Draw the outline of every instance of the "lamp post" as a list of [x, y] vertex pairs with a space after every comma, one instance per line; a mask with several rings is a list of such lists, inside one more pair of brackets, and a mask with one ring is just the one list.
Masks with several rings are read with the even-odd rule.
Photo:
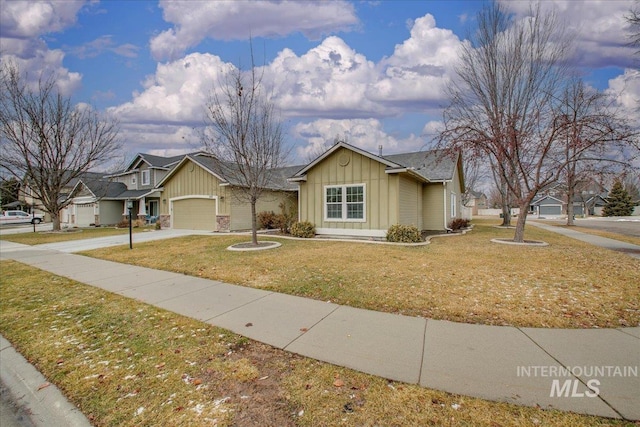
[[129, 244], [131, 250], [132, 248], [132, 215], [133, 201], [131, 200], [127, 200], [128, 217], [129, 225]]

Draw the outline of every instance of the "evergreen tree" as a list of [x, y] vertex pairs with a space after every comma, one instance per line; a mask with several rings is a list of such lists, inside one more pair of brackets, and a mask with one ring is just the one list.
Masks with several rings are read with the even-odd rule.
[[630, 195], [624, 188], [621, 181], [617, 180], [614, 185], [607, 199], [607, 202], [603, 210], [603, 216], [627, 216], [631, 215], [634, 209], [634, 204]]

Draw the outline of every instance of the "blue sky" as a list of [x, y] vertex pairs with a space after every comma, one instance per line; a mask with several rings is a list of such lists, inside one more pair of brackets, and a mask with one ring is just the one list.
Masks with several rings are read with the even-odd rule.
[[[119, 118], [127, 157], [139, 151], [161, 155], [172, 155], [200, 148], [196, 128], [201, 123], [206, 96], [225, 67], [249, 64], [249, 35], [253, 37], [254, 54], [258, 65], [264, 66], [265, 79], [274, 89], [275, 101], [282, 111], [288, 131], [287, 140], [293, 147], [291, 162], [299, 163], [338, 134], [362, 148], [375, 151], [381, 143], [387, 153], [418, 150], [438, 128], [442, 105], [446, 104], [444, 90], [452, 77], [457, 48], [473, 25], [475, 13], [484, 5], [481, 1], [292, 1], [288, 2], [210, 1], [77, 1], [71, 2], [0, 0], [0, 51], [4, 59], [14, 60], [33, 77], [44, 69], [58, 73], [61, 89], [77, 102], [87, 103]], [[544, 1], [542, 7], [555, 10], [576, 38], [576, 55], [571, 59], [590, 85], [609, 92], [632, 120], [638, 120], [633, 110], [640, 98], [640, 78], [632, 49], [627, 46], [624, 16], [634, 4], [632, 0], [590, 1]], [[530, 4], [512, 0], [504, 4], [517, 16], [524, 16]]]

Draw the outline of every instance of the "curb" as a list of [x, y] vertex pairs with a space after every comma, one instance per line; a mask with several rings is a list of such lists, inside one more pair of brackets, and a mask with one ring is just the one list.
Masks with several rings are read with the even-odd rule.
[[15, 403], [36, 427], [91, 427], [90, 422], [80, 410], [68, 401], [58, 388], [52, 384], [40, 389], [44, 384], [48, 384], [47, 379], [19, 353], [12, 346], [4, 337], [0, 334], [0, 380], [8, 391], [9, 399]]

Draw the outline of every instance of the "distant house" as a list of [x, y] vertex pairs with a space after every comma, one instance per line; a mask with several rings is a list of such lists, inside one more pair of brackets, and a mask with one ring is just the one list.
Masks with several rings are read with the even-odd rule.
[[465, 191], [461, 159], [459, 155], [452, 159], [442, 156], [442, 152], [428, 151], [382, 156], [378, 156], [340, 141], [292, 176], [288, 181], [298, 184], [299, 221], [308, 221], [314, 224], [318, 234], [375, 237], [384, 237], [389, 227], [395, 224], [413, 225], [422, 230], [447, 230], [450, 221], [460, 216], [462, 195]]
[[562, 200], [552, 196], [543, 196], [535, 198], [532, 202], [530, 210], [532, 214], [540, 217], [549, 218], [556, 217], [560, 217], [564, 214], [563, 209], [564, 204]]
[[123, 217], [123, 199], [118, 197], [127, 191], [126, 185], [116, 182], [112, 182], [101, 177], [97, 178], [86, 177], [79, 180], [71, 193], [73, 195], [72, 202], [65, 208], [60, 222], [79, 227], [86, 227], [96, 225], [110, 225], [117, 224], [122, 221]]
[[488, 201], [487, 197], [484, 193], [473, 191], [468, 191], [465, 196], [466, 200], [465, 206], [471, 210], [471, 215], [478, 215], [480, 209], [488, 209]]
[[569, 208], [568, 203], [566, 186], [560, 183], [555, 183], [541, 190], [531, 204], [530, 213], [536, 215], [543, 217], [559, 217], [566, 216], [570, 212], [577, 217], [598, 216], [602, 215], [602, 209], [606, 203], [606, 199], [608, 192], [603, 186], [593, 179], [587, 179], [577, 183], [574, 190], [572, 207]]

